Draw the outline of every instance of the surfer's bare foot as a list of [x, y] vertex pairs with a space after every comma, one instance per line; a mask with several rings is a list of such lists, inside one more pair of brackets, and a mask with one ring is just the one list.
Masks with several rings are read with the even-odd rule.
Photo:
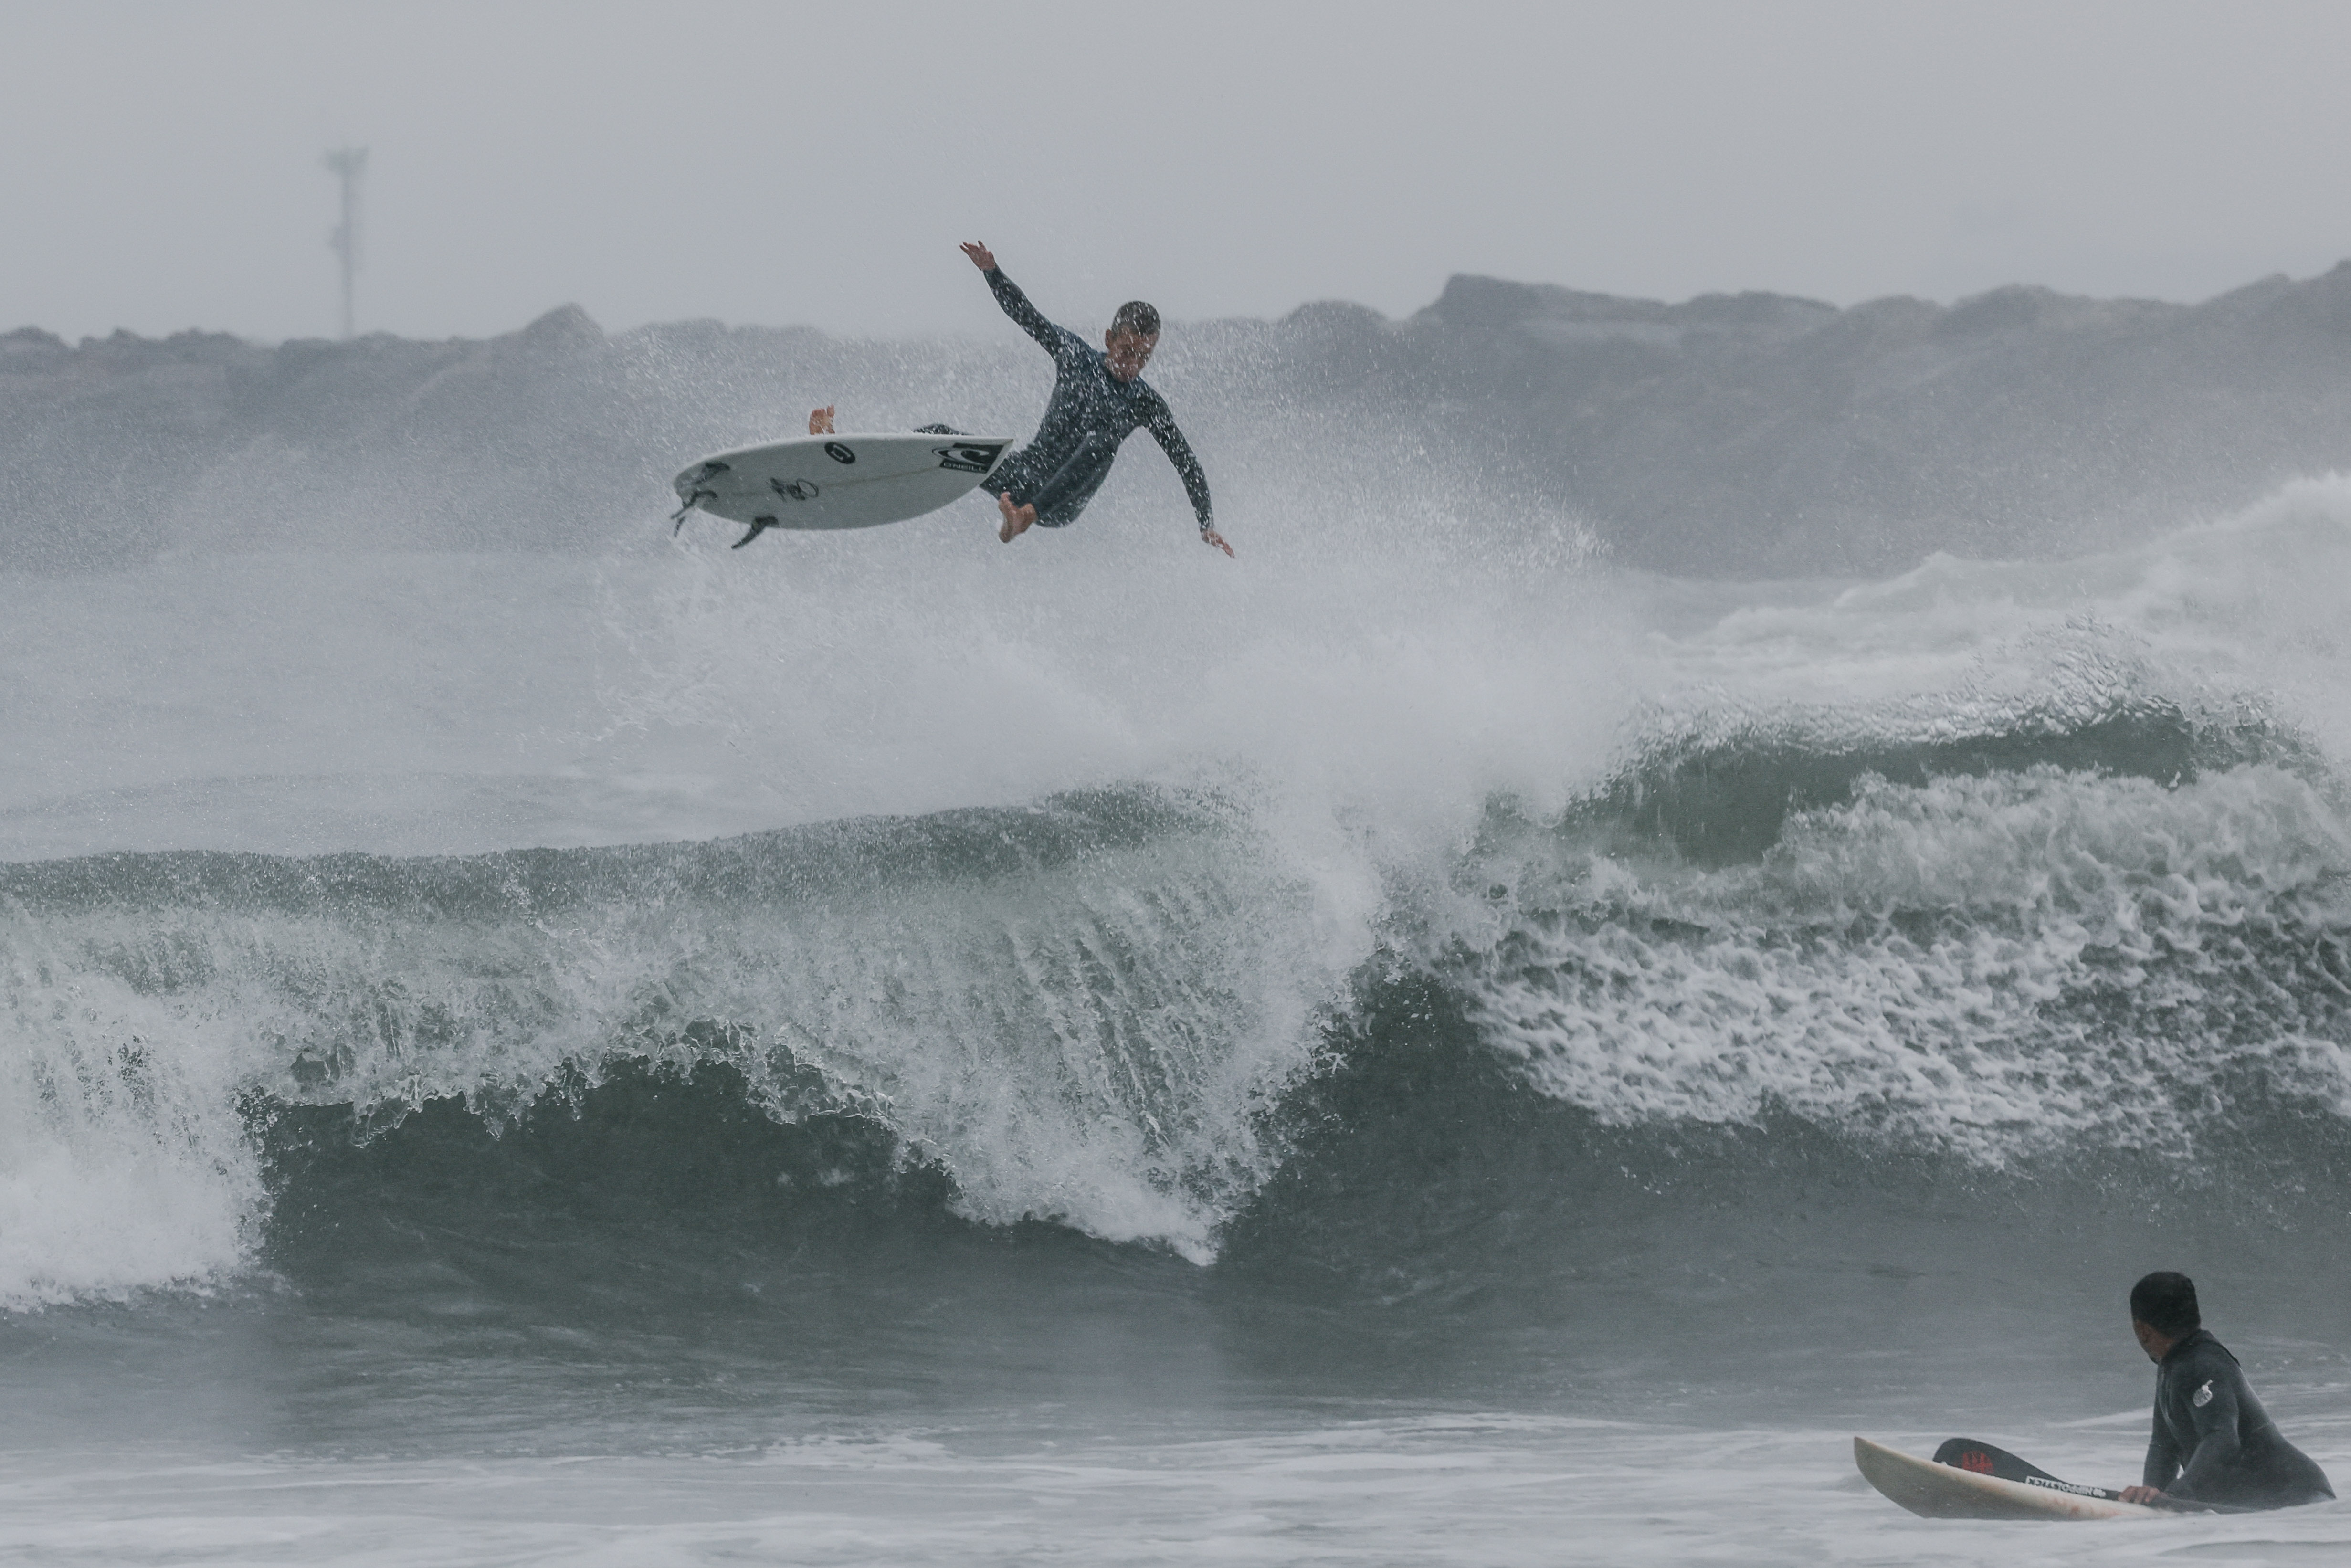
[[835, 434], [834, 419], [835, 409], [832, 404], [810, 411], [808, 423], [808, 433], [811, 435], [827, 435]]
[[998, 495], [999, 507], [1003, 519], [998, 537], [1001, 542], [1008, 543], [1032, 526], [1036, 517], [1034, 506], [1017, 506], [1010, 500], [1009, 492]]
[[1222, 550], [1228, 558], [1233, 558], [1235, 553], [1232, 548], [1216, 529], [1202, 529], [1200, 535], [1203, 542]]

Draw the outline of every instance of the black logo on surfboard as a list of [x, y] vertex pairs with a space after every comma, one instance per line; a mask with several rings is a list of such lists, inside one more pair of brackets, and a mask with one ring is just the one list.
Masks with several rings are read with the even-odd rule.
[[828, 456], [841, 464], [852, 464], [857, 460], [853, 451], [842, 444], [836, 442], [828, 442], [823, 448]]
[[804, 501], [815, 499], [819, 493], [819, 486], [804, 479], [795, 478], [788, 482], [771, 476], [768, 482], [771, 488], [779, 496], [796, 501]]
[[967, 443], [934, 447], [942, 468], [967, 472], [987, 473], [1008, 444], [1004, 443]]

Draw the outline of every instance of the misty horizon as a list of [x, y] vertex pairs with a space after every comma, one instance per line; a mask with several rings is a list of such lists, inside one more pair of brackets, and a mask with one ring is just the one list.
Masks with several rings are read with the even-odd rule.
[[[2344, 222], [2325, 202], [2332, 156], [2297, 111], [2332, 93], [2329, 63], [2351, 52], [2351, 15], [2325, 8], [2231, 9], [2192, 4], [1983, 5], [1948, 12], [1819, 0], [1771, 8], [1466, 5], [1446, 18], [1364, 15], [1332, 29], [1309, 13], [1195, 6], [1177, 26], [1136, 10], [1019, 6], [974, 29], [954, 6], [795, 13], [738, 5], [334, 8], [246, 0], [193, 8], [108, 3], [11, 17], [13, 52], [23, 60], [107, 58], [111, 90], [143, 114], [90, 117], [71, 72], [38, 71], [0, 108], [0, 131], [43, 154], [0, 168], [0, 201], [26, 218], [0, 235], [0, 320], [71, 338], [205, 329], [269, 341], [332, 334], [339, 308], [330, 148], [371, 148], [357, 328], [424, 339], [490, 335], [569, 299], [617, 331], [656, 320], [803, 321], [845, 335], [923, 335], [978, 319], [952, 245], [982, 237], [1063, 315], [1091, 320], [1126, 297], [1154, 298], [1176, 319], [1276, 319], [1314, 299], [1351, 299], [1395, 318], [1425, 304], [1456, 271], [1669, 300], [1752, 288], [1846, 306], [1895, 296], [1949, 302], [2016, 282], [2090, 297], [2199, 301], [2254, 277], [2311, 276], [2351, 250]], [[713, 75], [704, 39], [773, 74]], [[1096, 134], [1105, 96], [1124, 134]]]
[[[1846, 303], [1761, 288], [1719, 288], [1680, 298], [1588, 289], [1562, 278], [1499, 277], [1467, 270], [1449, 273], [1427, 303], [1395, 315], [1362, 301], [1337, 296], [1313, 296], [1276, 315], [1187, 318], [1171, 310], [1165, 313], [1175, 327], [1243, 321], [1278, 322], [1318, 306], [1360, 307], [1390, 322], [1407, 321], [1432, 309], [1457, 280], [1486, 281], [1554, 289], [1625, 304], [1675, 308], [1708, 300], [1766, 298], [1846, 311], [1906, 300], [1954, 309], [1988, 298], [2019, 290], [2097, 303], [2199, 306], [2266, 284], [2308, 282], [2351, 262], [2350, 253], [2305, 275], [2274, 272], [2238, 281], [2196, 299], [2168, 299], [2155, 296], [2074, 294], [2031, 278], [2014, 278], [1969, 294], [1947, 298], [1905, 294], [1876, 296]], [[355, 338], [380, 336], [420, 341], [483, 340], [509, 336], [558, 313], [578, 310], [604, 333], [614, 337], [646, 329], [713, 321], [729, 329], [810, 330], [853, 342], [1004, 337], [1004, 322], [994, 309], [976, 310], [968, 330], [956, 324], [932, 330], [844, 332], [805, 319], [731, 320], [723, 318], [684, 317], [611, 326], [575, 299], [553, 303], [512, 325], [473, 336], [459, 334], [439, 339], [361, 328]], [[124, 327], [72, 338], [31, 320], [0, 330], [0, 338], [31, 331], [75, 347], [124, 336], [156, 341], [175, 337], [225, 335], [264, 348], [292, 342], [337, 340], [329, 332], [271, 339], [195, 323], [171, 331], [141, 333]]]

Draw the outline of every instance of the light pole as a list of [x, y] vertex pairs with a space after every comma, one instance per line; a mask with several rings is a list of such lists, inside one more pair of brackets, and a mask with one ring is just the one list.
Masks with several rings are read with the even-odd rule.
[[368, 154], [365, 148], [345, 148], [326, 153], [323, 165], [340, 179], [341, 223], [329, 235], [329, 246], [340, 257], [341, 276], [341, 337], [347, 340], [355, 335], [355, 275], [360, 260], [360, 230], [361, 188]]

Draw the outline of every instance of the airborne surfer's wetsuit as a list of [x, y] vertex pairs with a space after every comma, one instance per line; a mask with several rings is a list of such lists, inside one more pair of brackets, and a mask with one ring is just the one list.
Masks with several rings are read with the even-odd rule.
[[2176, 1342], [2159, 1362], [2152, 1437], [2141, 1482], [2177, 1499], [2242, 1508], [2283, 1508], [2332, 1499], [2334, 1494], [2321, 1468], [2287, 1441], [2254, 1396], [2233, 1356], [2210, 1333], [2199, 1328]]
[[1214, 526], [1206, 475], [1161, 395], [1139, 377], [1123, 383], [1109, 371], [1106, 354], [1044, 317], [999, 267], [983, 274], [1002, 309], [1054, 358], [1057, 372], [1051, 397], [1035, 436], [990, 477], [986, 487], [991, 493], [1008, 493], [1014, 504], [1035, 507], [1037, 526], [1057, 528], [1076, 520], [1106, 477], [1121, 443], [1138, 427], [1147, 428], [1176, 468], [1204, 533]]

